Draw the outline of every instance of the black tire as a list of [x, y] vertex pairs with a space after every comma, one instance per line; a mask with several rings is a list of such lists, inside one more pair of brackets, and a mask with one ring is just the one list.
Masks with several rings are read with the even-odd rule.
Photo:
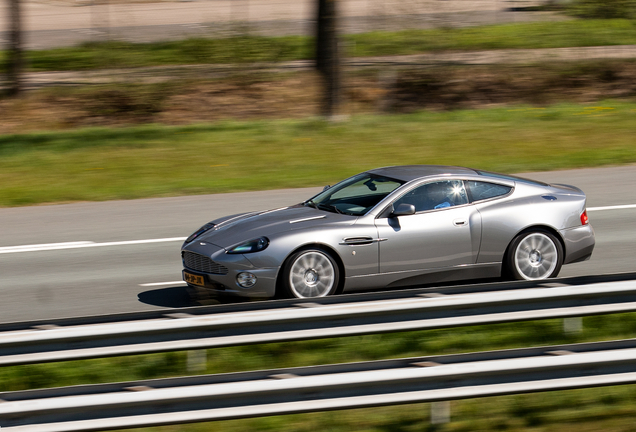
[[559, 273], [563, 264], [564, 254], [563, 248], [561, 242], [549, 231], [537, 228], [532, 230], [521, 233], [514, 238], [509, 247], [504, 262], [505, 273], [511, 278], [517, 280], [541, 280], [556, 277]]
[[316, 298], [323, 297], [334, 294], [338, 287], [340, 281], [339, 270], [337, 263], [329, 253], [320, 249], [310, 248], [300, 250], [291, 255], [286, 261], [280, 274], [282, 279], [281, 284], [283, 296], [295, 298]]

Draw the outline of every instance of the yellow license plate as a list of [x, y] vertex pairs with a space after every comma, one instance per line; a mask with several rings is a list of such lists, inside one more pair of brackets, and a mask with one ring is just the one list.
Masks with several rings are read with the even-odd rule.
[[195, 275], [184, 271], [183, 275], [184, 281], [190, 284], [200, 286], [205, 286], [204, 277], [199, 275]]

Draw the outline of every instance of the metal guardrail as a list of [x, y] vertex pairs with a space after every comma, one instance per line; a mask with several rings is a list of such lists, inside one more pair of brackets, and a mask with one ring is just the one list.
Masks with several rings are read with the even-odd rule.
[[415, 290], [408, 298], [402, 294], [393, 299], [387, 298], [372, 300], [354, 296], [341, 304], [332, 301], [290, 302], [280, 304], [274, 310], [257, 309], [195, 316], [181, 313], [165, 314], [157, 318], [63, 326], [56, 325], [0, 331], [0, 365], [13, 365], [75, 359], [240, 345], [270, 342], [288, 341], [447, 327], [636, 311], [636, 281], [620, 281], [575, 286], [554, 286], [554, 282], [525, 289], [497, 290], [448, 295]]
[[[463, 285], [450, 284], [408, 289], [375, 291], [371, 292], [332, 296], [313, 300], [313, 302], [323, 305], [353, 303], [358, 302], [410, 298], [420, 295], [433, 293], [447, 295], [519, 290], [555, 286], [579, 286], [593, 284], [636, 280], [636, 272], [606, 275], [574, 277], [554, 279], [547, 282], [543, 281], [537, 282], [520, 281], [510, 282], [490, 282], [474, 283]], [[181, 313], [196, 316], [234, 312], [246, 312], [266, 309], [273, 310], [290, 307], [299, 303], [307, 303], [304, 299], [285, 300], [249, 301], [242, 302], [238, 299], [228, 298], [229, 302], [208, 306], [198, 306], [173, 309], [159, 309], [146, 311], [77, 317], [61, 318], [12, 322], [0, 322], [0, 334], [11, 331], [29, 330], [38, 327], [46, 327], [55, 326], [62, 327], [123, 322], [124, 321], [132, 322], [153, 319], [162, 319], [172, 314]]]
[[623, 384], [636, 382], [636, 339], [629, 340], [405, 359], [202, 376], [6, 393], [0, 393], [0, 427], [7, 432], [39, 432], [92, 431], [131, 427], [154, 426], [204, 421], [422, 402]]
[[[0, 393], [0, 426], [4, 431], [21, 432], [91, 431], [304, 412], [455, 399], [631, 383], [636, 382], [636, 339], [630, 340], [346, 364], [108, 384]], [[460, 286], [357, 295], [311, 301], [286, 301], [276, 302], [243, 304], [190, 309], [188, 314], [165, 311], [110, 316], [63, 319], [52, 322], [9, 323], [0, 325], [0, 364], [21, 364], [80, 358], [338, 336], [631, 311], [636, 310], [636, 282], [627, 274], [608, 277], [550, 281], [546, 283], [489, 284], [485, 286]]]

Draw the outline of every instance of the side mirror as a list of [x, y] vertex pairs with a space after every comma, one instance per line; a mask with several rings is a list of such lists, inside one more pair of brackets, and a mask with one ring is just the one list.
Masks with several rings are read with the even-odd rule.
[[393, 210], [390, 216], [393, 217], [412, 215], [416, 213], [414, 205], [410, 204], [408, 204], [402, 203], [404, 204], [399, 204], [397, 208]]
[[325, 187], [324, 185], [323, 191], [324, 191], [328, 190], [331, 186], [330, 185], [326, 185]]

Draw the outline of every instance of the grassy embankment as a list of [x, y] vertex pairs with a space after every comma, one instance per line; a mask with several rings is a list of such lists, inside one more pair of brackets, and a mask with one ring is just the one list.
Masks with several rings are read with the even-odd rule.
[[[394, 32], [375, 32], [344, 36], [348, 57], [369, 56], [401, 55], [453, 50], [513, 49], [594, 46], [636, 44], [636, 35], [634, 23], [628, 20], [569, 20], [567, 21], [523, 23], [451, 29], [421, 30], [409, 30]], [[32, 51], [27, 52], [27, 63], [32, 71], [69, 70], [86, 70], [98, 68], [196, 64], [211, 64], [262, 61], [285, 61], [313, 58], [312, 38], [306, 37], [269, 37], [241, 36], [226, 38], [215, 38], [212, 33], [210, 39], [192, 39], [180, 41], [149, 43], [107, 42], [103, 43], [90, 43], [77, 47]]]
[[543, 108], [519, 107], [386, 116], [357, 116], [337, 125], [309, 119], [270, 121], [234, 122], [178, 127], [155, 125], [116, 129], [82, 129], [71, 131], [0, 136], [0, 206], [26, 205], [51, 202], [92, 201], [299, 187], [328, 184], [365, 169], [393, 164], [455, 164], [506, 172], [561, 169], [636, 162], [636, 148], [633, 144], [636, 104], [623, 102], [608, 102], [586, 107], [564, 104]]

